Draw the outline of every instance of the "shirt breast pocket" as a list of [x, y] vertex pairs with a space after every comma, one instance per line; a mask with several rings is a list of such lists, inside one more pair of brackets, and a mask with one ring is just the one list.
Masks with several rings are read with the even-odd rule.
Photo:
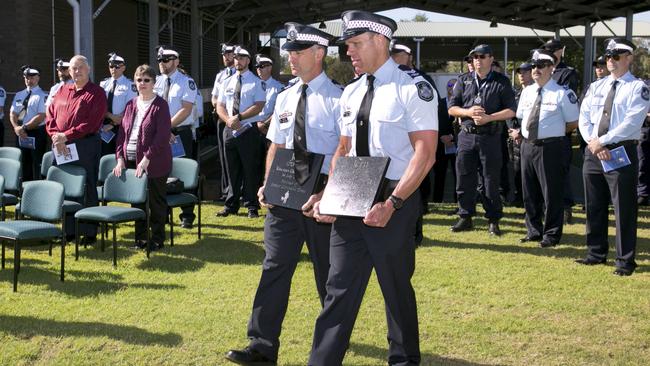
[[405, 117], [401, 111], [394, 106], [389, 106], [388, 108], [374, 109], [379, 112], [375, 117], [377, 128], [371, 128], [372, 140], [374, 145], [378, 147], [383, 147], [385, 148], [396, 143], [397, 139], [395, 138], [395, 134], [398, 134], [406, 130], [403, 123], [402, 123]]
[[604, 107], [604, 99], [592, 103], [590, 114], [590, 120], [591, 124], [596, 125], [599, 123]]

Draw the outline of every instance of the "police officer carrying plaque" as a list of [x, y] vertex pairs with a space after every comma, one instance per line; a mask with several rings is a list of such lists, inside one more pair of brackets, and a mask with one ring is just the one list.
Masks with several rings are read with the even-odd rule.
[[[296, 165], [308, 162], [299, 160], [306, 153], [317, 153], [325, 156], [325, 162], [320, 171], [309, 171], [309, 167], [295, 167], [295, 180], [301, 181], [311, 175], [324, 176], [328, 173], [330, 162], [338, 144], [340, 133], [339, 124], [340, 118], [339, 97], [343, 91], [327, 77], [322, 68], [327, 49], [332, 36], [313, 27], [294, 23], [286, 23], [287, 39], [282, 48], [289, 53], [289, 61], [293, 75], [299, 77], [298, 82], [278, 94], [267, 137], [271, 142], [267, 156], [266, 169], [267, 176], [272, 162], [279, 148], [292, 149], [298, 161]], [[231, 350], [225, 358], [237, 363], [250, 365], [275, 362], [278, 354], [280, 332], [288, 301], [292, 276], [299, 260], [303, 242], [306, 242], [314, 269], [317, 290], [322, 304], [326, 294], [325, 285], [329, 267], [329, 243], [331, 224], [318, 223], [312, 218], [306, 216], [299, 210], [267, 205], [264, 185], [257, 193], [261, 204], [267, 206], [269, 210], [265, 219], [264, 242], [266, 256], [263, 265], [262, 274], [253, 305], [253, 311], [248, 327], [249, 346], [242, 350]]]
[[124, 58], [114, 53], [110, 53], [108, 61], [109, 72], [111, 76], [100, 82], [100, 86], [106, 91], [107, 99], [107, 112], [103, 123], [102, 130], [104, 133], [102, 137], [102, 155], [111, 154], [115, 154], [116, 150], [116, 137], [127, 102], [137, 96], [137, 90], [135, 85], [132, 80], [124, 76], [126, 66]]
[[320, 222], [333, 222], [330, 240], [330, 270], [326, 287], [327, 291], [324, 307], [316, 322], [309, 365], [340, 365], [348, 347], [355, 320], [373, 268], [376, 273], [385, 300], [389, 346], [388, 364], [417, 364], [421, 361], [416, 300], [411, 281], [415, 268], [415, 244], [413, 235], [420, 208], [419, 185], [434, 163], [438, 137], [437, 94], [433, 88], [419, 72], [395, 63], [389, 56], [389, 42], [398, 25], [389, 18], [364, 11], [353, 10], [342, 13], [343, 29], [341, 40], [345, 42], [355, 73], [362, 76], [346, 86], [341, 98], [342, 127], [340, 140], [332, 165], [336, 164], [337, 157], [350, 156], [389, 157], [390, 164], [386, 173], [387, 183], [380, 197], [363, 218], [322, 216], [319, 209], [320, 202], [314, 205], [314, 215]]
[[570, 132], [576, 128], [579, 113], [577, 96], [573, 91], [557, 84], [551, 77], [556, 57], [551, 52], [544, 50], [535, 50], [531, 58], [533, 84], [523, 90], [520, 97], [517, 113], [517, 118], [521, 119], [521, 134], [523, 138], [521, 145], [521, 167], [527, 234], [520, 242], [537, 241], [541, 247], [555, 246], [561, 240], [563, 225], [563, 200], [565, 169], [556, 169], [564, 154], [563, 143], [565, 134]]
[[643, 82], [632, 75], [629, 70], [633, 60], [633, 52], [636, 47], [632, 42], [622, 38], [613, 38], [605, 41], [607, 65], [610, 75], [591, 84], [581, 105], [579, 123], [580, 132], [587, 143], [584, 156], [583, 173], [585, 192], [587, 257], [575, 261], [580, 264], [589, 265], [605, 264], [608, 251], [608, 208], [610, 197], [613, 204], [616, 224], [616, 245], [615, 275], [626, 276], [632, 275], [636, 267], [635, 256], [636, 252], [638, 208], [637, 204], [638, 158], [636, 146], [641, 134], [641, 129], [648, 110], [650, 98], [650, 90]]
[[43, 155], [46, 149], [47, 137], [45, 129], [45, 122], [46, 106], [45, 108], [46, 95], [39, 85], [40, 77], [40, 73], [38, 69], [30, 66], [23, 66], [21, 70], [23, 75], [26, 88], [15, 94], [10, 111], [10, 121], [14, 132], [17, 137], [16, 146], [21, 148], [21, 163], [22, 167], [23, 181], [28, 181], [36, 179], [40, 179], [40, 168]]
[[477, 168], [482, 175], [485, 193], [484, 203], [485, 215], [489, 222], [488, 232], [492, 235], [501, 235], [499, 221], [502, 216], [502, 202], [499, 192], [501, 168], [503, 162], [501, 136], [503, 121], [514, 117], [516, 108], [513, 90], [507, 77], [490, 69], [494, 58], [490, 45], [480, 44], [469, 53], [473, 60], [474, 71], [458, 77], [449, 106], [449, 115], [461, 118], [461, 130], [458, 136], [458, 148], [456, 161], [457, 183], [456, 187], [459, 207], [458, 213], [461, 218], [450, 229], [455, 232], [469, 230], [473, 228], [472, 217], [475, 213], [478, 179]]

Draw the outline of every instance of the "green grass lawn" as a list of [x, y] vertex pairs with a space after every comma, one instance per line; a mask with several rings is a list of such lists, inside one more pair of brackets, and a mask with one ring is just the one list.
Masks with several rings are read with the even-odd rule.
[[[225, 365], [224, 354], [228, 349], [246, 346], [246, 327], [264, 253], [262, 243], [263, 220], [240, 217], [215, 218], [219, 205], [204, 205], [204, 238], [197, 242], [196, 231], [179, 229], [175, 248], [167, 247], [147, 260], [144, 253], [128, 249], [133, 239], [132, 226], [124, 225], [119, 231], [118, 268], [112, 268], [110, 249], [103, 253], [96, 246], [81, 250], [80, 261], [74, 261], [73, 246], [66, 248], [66, 282], [58, 281], [59, 249], [50, 258], [45, 249], [28, 249], [23, 253], [18, 293], [12, 293], [12, 250], [7, 250], [8, 266], [0, 272], [0, 365]], [[501, 226], [506, 234], [499, 238], [488, 237], [486, 220], [476, 219], [474, 232], [452, 234], [448, 229], [456, 218], [445, 214], [453, 206], [437, 206], [425, 219], [425, 243], [417, 252], [417, 266], [413, 282], [417, 293], [423, 365], [650, 365], [650, 211], [642, 209], [640, 213], [637, 273], [624, 279], [613, 275], [613, 254], [606, 266], [585, 267], [573, 263], [573, 259], [584, 256], [584, 214], [575, 208], [575, 224], [566, 227], [561, 246], [543, 250], [532, 244], [520, 245], [518, 239], [526, 234], [521, 209], [508, 208]], [[315, 321], [320, 308], [306, 249], [294, 277], [289, 309], [284, 324], [279, 361], [282, 365], [306, 365]], [[385, 365], [387, 349], [384, 307], [376, 278], [372, 278], [345, 358], [345, 365]]]

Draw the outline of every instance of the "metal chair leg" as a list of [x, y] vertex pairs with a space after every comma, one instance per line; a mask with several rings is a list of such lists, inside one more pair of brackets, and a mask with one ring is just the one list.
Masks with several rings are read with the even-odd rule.
[[173, 212], [173, 208], [170, 207], [169, 210], [169, 214], [170, 232], [170, 246], [174, 246], [174, 231]]
[[[75, 221], [75, 260], [78, 261], [79, 257], [79, 221], [77, 218]], [[64, 234], [65, 236], [65, 231]]]
[[117, 265], [117, 252], [116, 233], [116, 224], [115, 222], [112, 226], [113, 238], [113, 266], [116, 267]]
[[64, 280], [65, 270], [64, 271], [65, 263], [65, 247], [67, 244], [66, 236], [64, 230], [61, 240], [62, 240], [61, 245], [61, 262], [60, 279], [63, 283]]
[[5, 267], [5, 243], [3, 240], [1, 244], [2, 249], [1, 252], [1, 268], [4, 269]]
[[202, 200], [198, 199], [198, 239], [201, 240], [201, 201]]
[[18, 279], [19, 263], [20, 259], [19, 258], [19, 252], [20, 250], [19, 245], [17, 241], [15, 241], [14, 244], [14, 261], [13, 282], [13, 292], [17, 292], [17, 283]]

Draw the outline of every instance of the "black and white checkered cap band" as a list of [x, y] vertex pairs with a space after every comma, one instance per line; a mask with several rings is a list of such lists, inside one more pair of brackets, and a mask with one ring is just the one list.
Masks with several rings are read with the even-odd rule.
[[317, 35], [304, 33], [297, 33], [295, 41], [300, 42], [314, 42], [318, 44], [319, 45], [326, 47], [329, 45], [329, 41], [325, 38]]
[[368, 29], [376, 33], [382, 34], [388, 38], [392, 38], [392, 33], [391, 29], [387, 26], [382, 24], [370, 21], [364, 20], [349, 20], [346, 25], [346, 31], [352, 31], [356, 29]]

